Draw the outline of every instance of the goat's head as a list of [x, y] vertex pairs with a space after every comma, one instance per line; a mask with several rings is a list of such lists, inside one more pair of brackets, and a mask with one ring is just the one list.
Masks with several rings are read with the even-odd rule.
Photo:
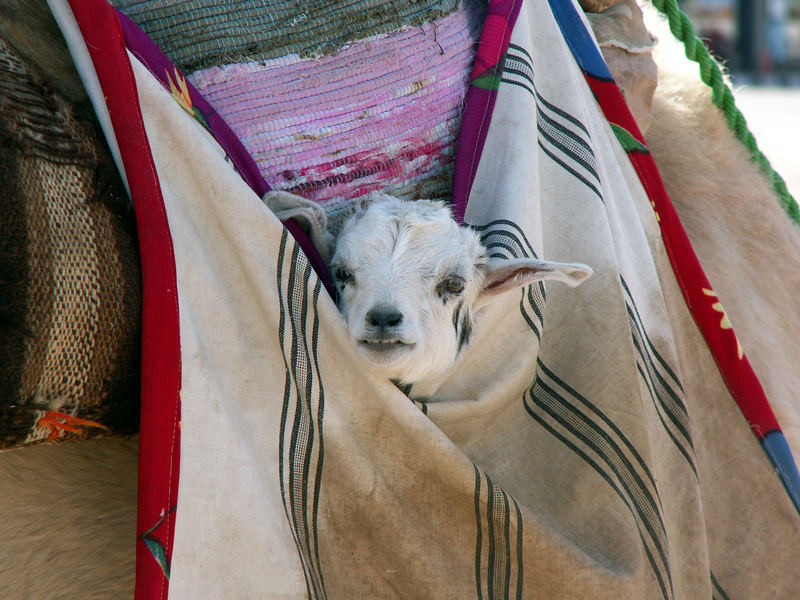
[[544, 279], [556, 279], [575, 286], [592, 272], [583, 265], [555, 263], [533, 259], [498, 260], [489, 259], [476, 231], [458, 225], [442, 203], [427, 201], [405, 201], [385, 196], [346, 222], [338, 238], [330, 267], [339, 292], [339, 307], [346, 320], [350, 337], [367, 360], [385, 376], [411, 383], [438, 376], [454, 363], [459, 353], [468, 342], [475, 325], [475, 316], [482, 306], [504, 292]]
[[[455, 223], [446, 205], [428, 200], [406, 201], [377, 193], [371, 205], [351, 217], [343, 226], [328, 263], [339, 293], [339, 308], [346, 321], [349, 335], [359, 351], [376, 372], [404, 383], [413, 383], [437, 377], [450, 367], [468, 342], [475, 326], [475, 316], [485, 304], [505, 293], [537, 281], [552, 279], [574, 286], [590, 275], [592, 270], [583, 264], [558, 263], [529, 258], [511, 259], [490, 259], [476, 231]], [[304, 210], [315, 214], [306, 216], [306, 220], [324, 223], [319, 207], [298, 198], [303, 203], [299, 214], [296, 210], [290, 215], [303, 217]], [[288, 193], [276, 192], [264, 197], [271, 207], [287, 202]], [[327, 261], [331, 248], [320, 236], [313, 236]]]

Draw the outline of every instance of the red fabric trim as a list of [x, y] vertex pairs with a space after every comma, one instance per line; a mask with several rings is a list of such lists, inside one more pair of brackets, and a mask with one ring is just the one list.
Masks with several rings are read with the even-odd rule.
[[[721, 327], [724, 314], [715, 295], [710, 295], [712, 288], [703, 270], [664, 186], [652, 155], [638, 152], [629, 152], [628, 156], [639, 177], [656, 213], [665, 247], [688, 308], [708, 345], [726, 385], [754, 432], [760, 440], [769, 432], [780, 428], [761, 385], [746, 356], [740, 353], [738, 341], [732, 329]], [[643, 144], [644, 139], [616, 83], [601, 81], [586, 74], [587, 81], [608, 121], [625, 129]]]
[[147, 532], [151, 545], [155, 540], [163, 546], [168, 565], [171, 558], [178, 487], [180, 448], [180, 399], [181, 367], [179, 314], [174, 251], [159, 181], [150, 151], [139, 105], [137, 89], [116, 12], [103, 0], [68, 0], [87, 45], [104, 94], [123, 161], [135, 208], [141, 259], [143, 292], [142, 321], [141, 428], [139, 451], [139, 496], [136, 557], [136, 599], [167, 598], [168, 580], [154, 554], [141, 537]]
[[[511, 35], [522, 5], [521, 0], [491, 0], [479, 41], [467, 91], [464, 99], [462, 119], [458, 139], [452, 180], [451, 201], [451, 209], [454, 219], [462, 224], [477, 169], [486, 140], [497, 95], [500, 73], [497, 69], [510, 44]], [[494, 88], [479, 87], [474, 84], [475, 78], [486, 74], [493, 80]]]

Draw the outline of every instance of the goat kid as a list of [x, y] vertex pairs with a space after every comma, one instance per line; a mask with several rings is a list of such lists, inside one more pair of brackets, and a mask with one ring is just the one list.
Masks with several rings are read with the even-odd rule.
[[293, 216], [306, 228], [334, 278], [339, 296], [338, 307], [345, 320], [350, 339], [375, 373], [403, 384], [412, 384], [440, 377], [451, 367], [469, 341], [481, 308], [503, 294], [538, 281], [557, 280], [574, 287], [591, 275], [592, 270], [584, 264], [546, 261], [533, 258], [503, 259], [490, 258], [477, 233], [471, 228], [458, 226], [444, 203], [427, 200], [406, 201], [380, 193], [373, 193], [367, 199], [366, 208], [359, 210], [345, 222], [337, 238], [329, 233], [325, 211], [317, 204], [286, 192], [272, 191], [264, 195], [263, 201], [282, 221]]

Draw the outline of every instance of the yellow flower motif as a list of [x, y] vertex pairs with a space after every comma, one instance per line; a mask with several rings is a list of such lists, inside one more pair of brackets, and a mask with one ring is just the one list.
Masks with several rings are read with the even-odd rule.
[[[720, 323], [720, 327], [725, 330], [732, 330], [732, 326], [729, 318], [720, 301], [718, 301], [712, 305], [712, 309], [722, 314], [722, 317]], [[741, 360], [744, 354], [743, 349], [737, 337], [733, 331], [736, 342], [738, 358]], [[703, 293], [707, 296], [717, 298], [717, 294], [712, 290], [706, 288], [702, 288]]]
[[177, 84], [171, 78], [168, 71], [166, 75], [169, 83], [171, 95], [176, 101], [189, 115], [194, 116], [193, 106], [185, 78], [178, 72], [177, 68], [174, 68], [174, 73]]
[[656, 206], [655, 202], [651, 200], [651, 205], [653, 209], [655, 214], [655, 218], [656, 218], [658, 223], [660, 223], [661, 219], [657, 209]]

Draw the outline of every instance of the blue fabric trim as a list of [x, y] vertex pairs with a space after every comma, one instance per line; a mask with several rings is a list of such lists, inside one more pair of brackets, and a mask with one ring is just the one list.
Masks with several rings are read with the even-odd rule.
[[592, 36], [587, 29], [578, 12], [572, 0], [548, 0], [551, 10], [576, 61], [582, 70], [589, 75], [600, 80], [613, 81], [613, 78]]
[[766, 434], [762, 440], [763, 447], [769, 456], [791, 499], [800, 514], [800, 475], [793, 456], [783, 433], [776, 430]]

